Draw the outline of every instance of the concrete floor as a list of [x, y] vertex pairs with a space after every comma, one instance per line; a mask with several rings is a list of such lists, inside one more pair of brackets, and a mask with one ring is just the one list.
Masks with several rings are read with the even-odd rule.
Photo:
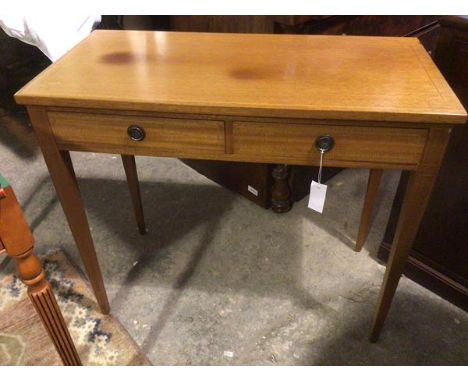
[[[367, 170], [345, 170], [330, 181], [323, 216], [308, 209], [305, 199], [297, 203], [288, 214], [278, 215], [263, 209], [210, 181], [175, 159], [138, 157], [137, 161], [149, 234], [141, 237], [137, 232], [120, 158], [112, 155], [72, 153], [114, 316], [119, 319], [155, 365], [237, 365], [443, 365], [468, 364], [468, 314], [406, 278], [402, 279], [380, 340], [377, 344], [370, 344], [367, 339], [384, 267], [373, 259], [383, 234], [399, 176], [398, 172], [385, 172], [373, 227], [363, 251], [357, 254], [352, 250], [367, 180]], [[32, 132], [21, 121], [4, 114], [0, 120], [0, 171], [12, 184], [34, 230], [38, 253], [59, 247], [81, 266], [78, 254]]]

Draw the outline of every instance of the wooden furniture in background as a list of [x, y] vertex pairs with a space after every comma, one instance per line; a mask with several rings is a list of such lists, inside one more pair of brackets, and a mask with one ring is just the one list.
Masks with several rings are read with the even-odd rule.
[[6, 250], [7, 254], [16, 261], [17, 271], [20, 278], [27, 287], [29, 296], [57, 351], [65, 365], [80, 366], [81, 362], [50, 285], [46, 278], [40, 262], [33, 252], [34, 248], [33, 237], [25, 220], [13, 190], [0, 175], [0, 253]]
[[[116, 153], [123, 155], [145, 155], [238, 162], [275, 163], [282, 165], [318, 165], [320, 156], [314, 141], [323, 135], [332, 135], [336, 144], [324, 157], [323, 166], [381, 169], [401, 169], [409, 172], [409, 181], [371, 332], [371, 340], [376, 342], [386, 316], [439, 169], [452, 125], [466, 122], [466, 112], [417, 39], [395, 38], [189, 33], [120, 31], [96, 31], [16, 94], [16, 101], [27, 106], [46, 163], [102, 311], [109, 312], [109, 306], [92, 239], [69, 154], [69, 150]], [[129, 177], [128, 182], [136, 182], [136, 177]]]
[[[444, 160], [431, 198], [412, 247], [405, 273], [409, 277], [455, 304], [468, 311], [468, 267], [467, 263], [468, 245], [468, 125], [454, 127]], [[453, 16], [440, 19], [441, 32], [434, 56], [435, 62], [463, 104], [468, 107], [468, 17]], [[388, 256], [397, 225], [396, 221], [402, 202], [404, 190], [408, 181], [407, 176], [402, 176], [384, 238], [380, 248], [379, 258], [385, 261]]]

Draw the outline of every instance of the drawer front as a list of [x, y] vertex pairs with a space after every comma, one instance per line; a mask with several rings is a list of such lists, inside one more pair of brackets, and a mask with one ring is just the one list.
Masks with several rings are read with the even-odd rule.
[[317, 164], [319, 153], [315, 147], [315, 139], [322, 135], [329, 135], [333, 137], [335, 142], [333, 149], [324, 155], [324, 164], [346, 167], [356, 167], [374, 164], [395, 164], [395, 167], [414, 168], [419, 162], [424, 148], [428, 130], [423, 129], [322, 125], [317, 125], [259, 122], [235, 122], [233, 126], [233, 153], [239, 159], [261, 157], [264, 162], [275, 163], [304, 164]]
[[[131, 154], [207, 158], [224, 154], [224, 125], [223, 121], [190, 120], [171, 118], [159, 118], [135, 116], [122, 116], [98, 114], [54, 112], [48, 112], [49, 120], [59, 148], [72, 150], [106, 152]], [[142, 141], [134, 141], [128, 135], [127, 130], [130, 125], [136, 125], [144, 130], [145, 136]]]

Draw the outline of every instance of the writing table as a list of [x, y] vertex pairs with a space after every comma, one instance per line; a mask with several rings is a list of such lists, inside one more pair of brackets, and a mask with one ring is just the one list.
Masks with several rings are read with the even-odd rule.
[[109, 312], [109, 306], [97, 258], [70, 157], [69, 150], [122, 154], [140, 231], [145, 231], [134, 158], [139, 155], [230, 161], [278, 163], [277, 173], [286, 165], [318, 165], [320, 156], [314, 144], [320, 136], [331, 136], [335, 146], [324, 155], [323, 166], [377, 169], [400, 169], [411, 173], [381, 291], [371, 332], [371, 341], [377, 340], [395, 292], [442, 160], [452, 125], [466, 122], [466, 112], [417, 39], [408, 38], [224, 34], [122, 31], [96, 31], [16, 93], [16, 102], [26, 105], [45, 160], [102, 312]]

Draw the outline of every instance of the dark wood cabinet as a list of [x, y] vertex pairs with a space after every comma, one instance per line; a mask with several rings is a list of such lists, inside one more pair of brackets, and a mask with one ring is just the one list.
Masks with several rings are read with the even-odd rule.
[[[405, 273], [409, 277], [466, 310], [468, 310], [468, 149], [468, 125], [461, 125], [453, 128], [446, 154], [435, 187], [412, 249]], [[468, 17], [447, 17], [440, 20], [440, 35], [434, 55], [434, 60], [463, 104], [468, 110]], [[383, 242], [380, 248], [379, 258], [386, 261], [396, 226], [396, 221], [402, 201], [404, 187], [408, 178], [402, 175]]]

